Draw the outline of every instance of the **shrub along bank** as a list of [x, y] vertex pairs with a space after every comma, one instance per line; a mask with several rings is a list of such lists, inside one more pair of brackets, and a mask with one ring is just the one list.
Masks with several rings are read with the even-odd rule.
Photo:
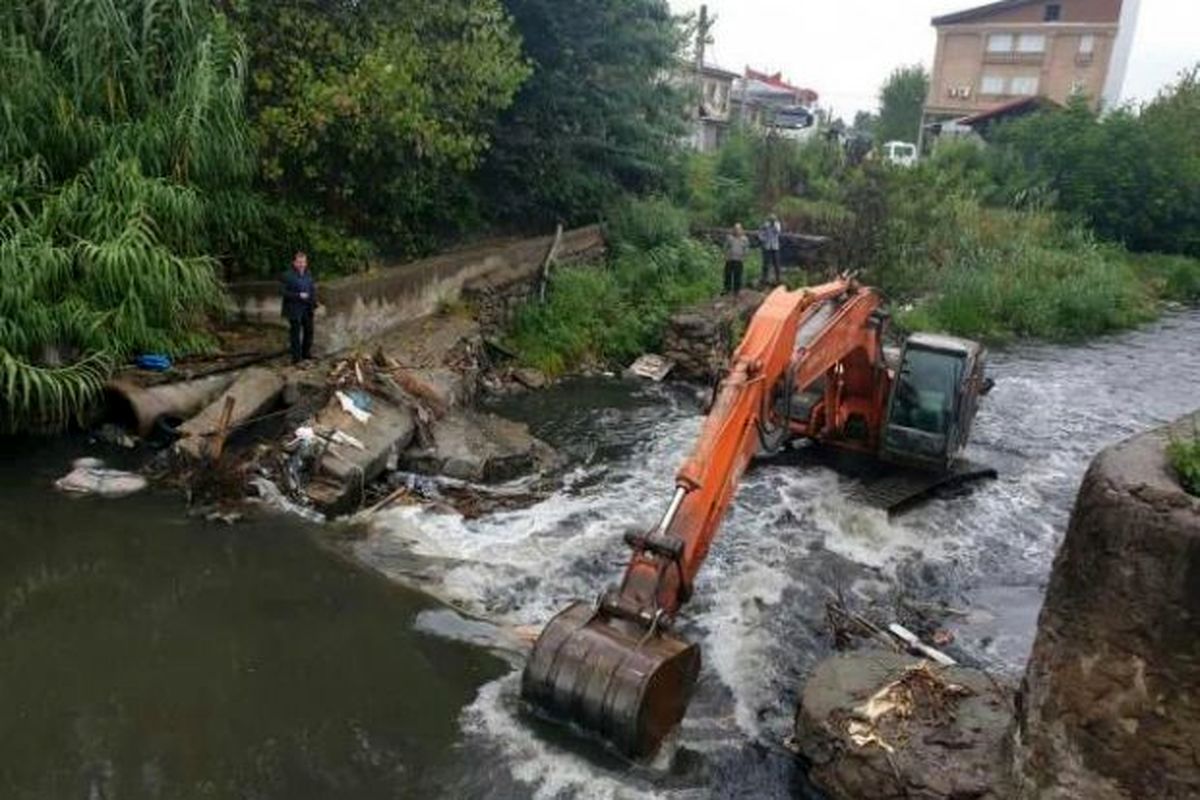
[[686, 215], [663, 200], [630, 201], [613, 210], [608, 223], [610, 253], [605, 265], [568, 267], [555, 272], [545, 304], [531, 303], [519, 312], [507, 335], [507, 343], [528, 364], [555, 376], [584, 364], [626, 363], [640, 354], [656, 348], [671, 312], [714, 295], [720, 290], [721, 262], [717, 249], [687, 237]]

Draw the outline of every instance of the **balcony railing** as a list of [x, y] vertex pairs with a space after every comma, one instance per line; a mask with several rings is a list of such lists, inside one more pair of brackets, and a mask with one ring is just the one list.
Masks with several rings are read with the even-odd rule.
[[985, 52], [984, 59], [984, 63], [995, 64], [1034, 64], [1039, 65], [1043, 63], [1045, 59], [1045, 52]]

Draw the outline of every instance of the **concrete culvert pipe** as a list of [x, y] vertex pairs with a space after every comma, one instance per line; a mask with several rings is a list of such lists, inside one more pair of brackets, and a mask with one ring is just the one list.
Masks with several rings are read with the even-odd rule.
[[193, 416], [232, 385], [239, 373], [235, 371], [210, 376], [189, 381], [144, 387], [126, 379], [117, 379], [106, 385], [104, 391], [105, 417], [144, 438], [150, 434], [159, 420], [166, 418], [182, 421]]

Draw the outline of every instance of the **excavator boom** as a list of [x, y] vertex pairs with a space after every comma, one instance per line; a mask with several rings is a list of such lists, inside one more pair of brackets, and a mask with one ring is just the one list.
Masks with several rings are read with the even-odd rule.
[[[651, 754], [682, 718], [700, 669], [700, 650], [670, 632], [677, 613], [692, 593], [694, 582], [747, 466], [756, 454], [797, 434], [815, 438], [837, 437], [857, 414], [868, 432], [879, 428], [879, 409], [886, 405], [886, 368], [882, 363], [879, 325], [873, 324], [881, 301], [874, 291], [846, 277], [800, 291], [774, 290], [755, 314], [720, 386], [693, 452], [676, 475], [674, 494], [660, 522], [651, 532], [625, 535], [633, 553], [620, 586], [602, 595], [596, 603], [574, 603], [545, 626], [527, 663], [522, 682], [523, 696], [539, 709], [593, 731], [633, 757]], [[822, 380], [824, 398], [800, 424], [788, 412], [794, 394], [807, 391]]]

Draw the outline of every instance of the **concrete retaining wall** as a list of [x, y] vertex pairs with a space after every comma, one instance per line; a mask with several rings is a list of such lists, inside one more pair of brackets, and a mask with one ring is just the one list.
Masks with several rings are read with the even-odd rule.
[[1170, 436], [1190, 436], [1200, 417], [1199, 413], [1168, 427], [1139, 436], [1101, 452], [1086, 475], [1065, 541], [1055, 561], [1037, 637], [1027, 669], [1016, 723], [1015, 764], [1023, 798], [1162, 799], [1200, 798], [1200, 500], [1183, 492], [1166, 462], [1165, 451]]
[[[385, 267], [369, 273], [319, 283], [320, 306], [316, 334], [318, 351], [325, 353], [338, 351], [385, 332], [407, 320], [433, 313], [441, 303], [458, 301], [465, 288], [480, 293], [487, 286], [535, 285], [543, 262], [554, 240], [552, 236], [482, 245], [407, 264]], [[283, 325], [278, 281], [239, 283], [229, 287], [237, 318], [248, 321]], [[559, 260], [570, 261], [603, 250], [601, 228], [593, 226], [565, 232], [558, 253]]]

